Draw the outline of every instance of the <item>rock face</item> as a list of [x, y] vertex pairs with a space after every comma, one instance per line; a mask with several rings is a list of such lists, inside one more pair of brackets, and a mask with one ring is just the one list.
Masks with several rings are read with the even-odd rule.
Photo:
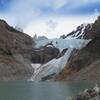
[[1, 55], [0, 53], [0, 80], [8, 81], [9, 80], [25, 80], [29, 79], [32, 75], [34, 71], [31, 66], [29, 62], [22, 57], [21, 55], [17, 55], [13, 57], [14, 56], [5, 55]]
[[33, 51], [32, 56], [32, 62], [35, 63], [39, 63], [43, 64], [53, 59], [54, 58], [56, 58], [60, 52], [59, 51], [57, 48], [53, 47], [41, 47], [43, 48], [36, 49]]
[[[91, 30], [88, 32], [87, 36], [89, 36], [91, 36], [89, 37], [94, 39], [96, 37], [100, 36], [100, 16], [98, 16], [98, 18], [92, 26]], [[91, 35], [89, 35], [89, 34], [90, 34]]]
[[71, 80], [76, 82], [79, 81], [83, 81], [83, 80], [87, 82], [90, 81], [88, 82], [95, 83], [100, 83], [100, 59], [94, 62], [88, 66], [82, 69], [78, 72], [74, 74], [74, 75], [71, 79]]
[[69, 63], [69, 64], [71, 68], [75, 68], [76, 70], [80, 70], [81, 68], [85, 68], [84, 67], [89, 65], [93, 62], [100, 58], [100, 38], [98, 38], [100, 37], [96, 38], [89, 43], [86, 47], [76, 53], [71, 59]]
[[[86, 80], [92, 81], [91, 80], [94, 78], [91, 76], [95, 76], [95, 81], [93, 82], [100, 82], [100, 80], [98, 80], [98, 77], [100, 77], [99, 70], [100, 72], [99, 66], [100, 50], [100, 17], [98, 17], [98, 18], [93, 25], [90, 31], [91, 33], [91, 37], [94, 39], [90, 42], [89, 42], [87, 46], [80, 50], [79, 50], [71, 56], [69, 61], [66, 65], [65, 67], [60, 73], [57, 78], [59, 79], [57, 80], [75, 80], [75, 79], [80, 81], [81, 79]], [[89, 70], [85, 70], [85, 68], [87, 69]], [[94, 70], [91, 69], [96, 69]]]
[[5, 21], [1, 20], [0, 21], [0, 48], [2, 48], [5, 52], [16, 53], [23, 53], [24, 50], [24, 52], [32, 49], [33, 47], [33, 43], [34, 43], [32, 38], [29, 36], [23, 33], [16, 30], [8, 25]]
[[26, 80], [30, 77], [31, 77], [34, 71], [32, 67], [31, 66], [31, 52], [29, 52], [33, 50], [34, 43], [33, 39], [29, 36], [23, 33], [16, 30], [7, 24], [4, 20], [0, 20], [0, 80]]

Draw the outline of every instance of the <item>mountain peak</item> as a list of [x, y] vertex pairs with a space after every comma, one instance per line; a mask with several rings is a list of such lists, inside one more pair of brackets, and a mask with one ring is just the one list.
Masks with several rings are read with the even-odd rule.
[[73, 31], [66, 36], [66, 38], [70, 38], [83, 39], [89, 39], [89, 37], [87, 37], [88, 32], [90, 31], [92, 27], [92, 22], [91, 24], [85, 23], [83, 24], [82, 24], [76, 28], [77, 29]]
[[2, 23], [7, 24], [5, 20], [1, 19], [0, 18], [0, 23]]
[[1, 19], [0, 20], [0, 27], [3, 27], [8, 26], [7, 22], [5, 20]]

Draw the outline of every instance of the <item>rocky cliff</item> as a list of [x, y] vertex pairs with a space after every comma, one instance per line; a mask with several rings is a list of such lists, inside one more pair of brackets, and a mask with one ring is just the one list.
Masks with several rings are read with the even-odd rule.
[[0, 20], [0, 80], [26, 80], [30, 77], [31, 77], [34, 71], [32, 67], [31, 66], [31, 52], [29, 52], [33, 50], [33, 48], [34, 42], [32, 38], [24, 33], [20, 32], [16, 30], [12, 27], [7, 24], [4, 20]]

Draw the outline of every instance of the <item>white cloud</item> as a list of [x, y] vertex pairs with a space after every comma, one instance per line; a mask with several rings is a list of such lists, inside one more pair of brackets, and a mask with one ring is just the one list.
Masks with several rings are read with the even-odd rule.
[[[72, 9], [71, 8], [75, 9], [73, 8], [80, 6], [84, 4], [88, 4], [92, 2], [100, 2], [99, 0], [13, 0], [10, 7], [9, 8], [6, 12], [3, 13], [5, 14], [0, 13], [1, 16], [2, 14], [5, 18], [6, 15], [10, 21], [10, 19], [12, 18], [17, 25], [20, 25], [20, 27], [24, 27], [25, 25], [29, 23], [33, 20], [37, 19], [37, 18], [41, 19], [42, 16], [47, 16], [47, 17], [49, 16], [49, 12], [46, 12], [41, 9], [44, 8], [48, 10], [49, 9], [51, 9], [55, 11], [55, 13], [57, 9], [57, 11], [59, 10], [65, 5], [66, 5], [68, 10]], [[57, 14], [52, 12], [50, 13], [53, 13], [55, 15]], [[12, 15], [11, 16], [11, 18], [8, 16]], [[66, 11], [65, 13], [67, 13]]]
[[[54, 38], [59, 37], [63, 34], [67, 34], [75, 29], [76, 29], [76, 27], [84, 23], [90, 23], [94, 22], [95, 18], [96, 17], [91, 16], [85, 17], [80, 16], [82, 17], [77, 17], [73, 16], [75, 17], [52, 17], [51, 19], [51, 17], [47, 19], [42, 20], [38, 20], [34, 22], [32, 22], [23, 30], [31, 36], [34, 36], [32, 35], [37, 34], [39, 36], [45, 35], [46, 36], [49, 38]], [[57, 23], [55, 29], [52, 29], [50, 25], [47, 25], [47, 22], [50, 21], [53, 20], [53, 22]]]

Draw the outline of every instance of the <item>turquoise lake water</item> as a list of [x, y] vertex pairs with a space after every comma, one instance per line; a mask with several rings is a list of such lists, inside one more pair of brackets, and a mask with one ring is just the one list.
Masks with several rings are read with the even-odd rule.
[[22, 81], [24, 82], [16, 81], [18, 82], [0, 82], [0, 100], [67, 100], [67, 97], [75, 95], [79, 93], [79, 92], [84, 90], [84, 88], [89, 88], [93, 86], [88, 83], [82, 83], [84, 82], [78, 83], [73, 83], [69, 84], [65, 82], [26, 82]]

